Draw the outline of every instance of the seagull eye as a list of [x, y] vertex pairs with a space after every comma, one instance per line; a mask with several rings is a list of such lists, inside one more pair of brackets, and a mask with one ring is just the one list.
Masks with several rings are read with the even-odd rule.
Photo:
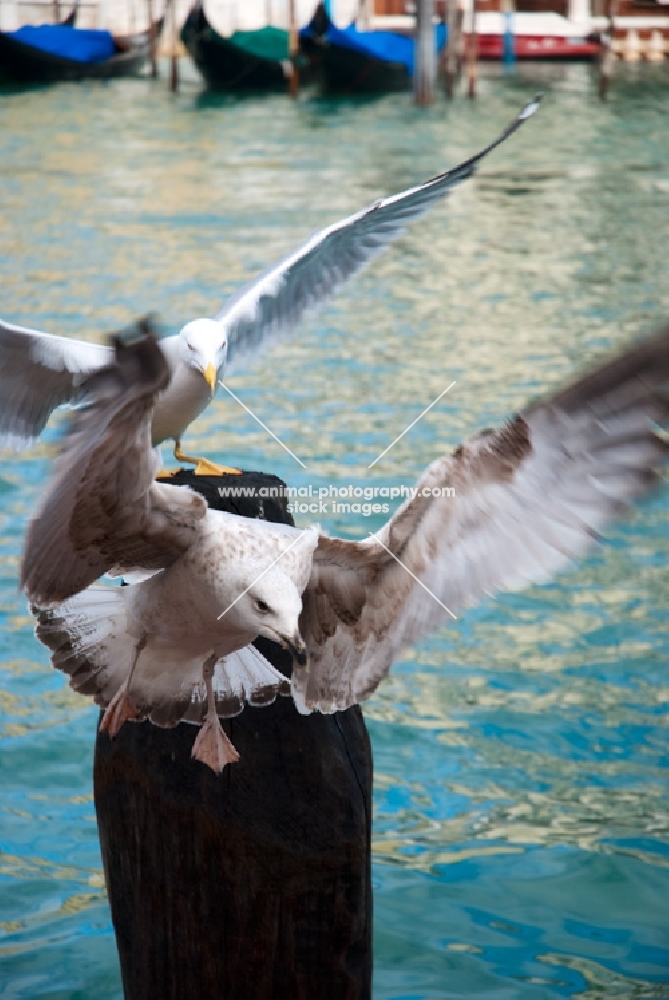
[[270, 613], [272, 609], [266, 602], [260, 599], [256, 599], [256, 607], [259, 612], [263, 614]]
[[195, 351], [195, 347], [192, 344], [188, 343], [187, 345], [189, 350], [194, 351]]

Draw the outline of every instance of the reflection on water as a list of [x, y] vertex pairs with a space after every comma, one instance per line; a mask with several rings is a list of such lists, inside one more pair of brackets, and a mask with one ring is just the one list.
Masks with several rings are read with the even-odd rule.
[[[609, 104], [595, 102], [588, 67], [522, 67], [511, 77], [491, 68], [475, 105], [461, 100], [418, 113], [401, 94], [370, 102], [323, 102], [306, 93], [296, 105], [281, 97], [201, 100], [191, 87], [172, 100], [161, 82], [139, 81], [5, 93], [0, 110], [0, 316], [26, 325], [93, 340], [153, 309], [172, 332], [193, 316], [214, 314], [228, 294], [315, 229], [383, 195], [423, 179], [474, 152], [539, 88], [547, 92], [542, 112], [443, 207], [433, 212], [292, 340], [229, 380], [234, 391], [307, 465], [299, 467], [231, 398], [218, 398], [189, 433], [187, 445], [226, 462], [276, 472], [293, 485], [408, 485], [429, 461], [479, 427], [500, 420], [530, 396], [555, 385], [596, 352], [646, 329], [669, 313], [665, 247], [669, 233], [668, 69], [621, 66]], [[405, 656], [365, 710], [375, 751], [375, 998], [663, 997], [669, 995], [669, 946], [665, 929], [669, 884], [667, 555], [666, 495], [653, 499], [584, 564], [547, 587], [486, 602]], [[58, 421], [37, 447], [4, 465], [0, 481], [0, 769], [0, 970], [11, 997], [121, 997], [114, 942], [104, 897], [91, 795], [91, 761], [96, 712], [51, 671], [16, 586], [22, 533], [54, 452]], [[379, 527], [381, 518], [329, 513], [321, 521], [330, 531], [358, 538]], [[455, 378], [457, 384], [368, 474], [367, 465]]]

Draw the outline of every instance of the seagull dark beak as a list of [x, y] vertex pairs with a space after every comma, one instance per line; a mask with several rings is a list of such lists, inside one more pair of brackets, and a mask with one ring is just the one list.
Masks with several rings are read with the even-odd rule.
[[307, 665], [308, 657], [308, 652], [307, 647], [299, 633], [296, 632], [292, 640], [284, 639], [286, 646], [299, 666], [303, 667]]
[[217, 372], [211, 361], [203, 372], [204, 377], [211, 391], [212, 395], [215, 393], [217, 381]]

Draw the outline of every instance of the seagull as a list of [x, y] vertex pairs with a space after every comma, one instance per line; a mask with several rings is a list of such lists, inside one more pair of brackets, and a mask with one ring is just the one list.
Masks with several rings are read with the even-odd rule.
[[[291, 693], [298, 711], [332, 713], [363, 701], [374, 692], [401, 651], [484, 596], [542, 583], [587, 553], [607, 526], [658, 483], [669, 446], [657, 429], [669, 425], [669, 330], [668, 326], [600, 364], [562, 390], [530, 404], [499, 428], [483, 430], [450, 454], [437, 458], [421, 475], [412, 494], [380, 530], [361, 542], [334, 538], [314, 526], [304, 530], [208, 509], [203, 498], [188, 488], [153, 480], [158, 461], [150, 442], [153, 411], [170, 373], [157, 341], [149, 335], [133, 344], [115, 343], [113, 362], [85, 384], [89, 404], [76, 411], [52, 480], [26, 535], [20, 582], [38, 619], [36, 635], [52, 652], [52, 665], [70, 675], [71, 686], [105, 708], [101, 728], [114, 736], [126, 720], [148, 719], [164, 727], [186, 720], [201, 725], [192, 755], [217, 772], [239, 758], [218, 719], [239, 713], [246, 704], [268, 704], [279, 694]], [[293, 660], [290, 682], [249, 644], [262, 635], [290, 650]], [[122, 575], [135, 569], [153, 575], [127, 587], [94, 584], [103, 573]]]
[[[156, 403], [152, 423], [152, 444], [173, 440], [175, 460], [194, 464], [197, 475], [213, 475], [240, 471], [186, 455], [182, 448], [183, 433], [211, 401], [221, 380], [242, 359], [261, 350], [270, 339], [278, 339], [295, 328], [306, 313], [321, 305], [405, 231], [405, 227], [477, 170], [482, 159], [514, 133], [539, 108], [539, 94], [490, 145], [468, 160], [420, 185], [384, 199], [320, 231], [233, 296], [215, 318], [200, 318], [187, 323], [177, 335], [164, 338], [160, 345], [169, 369], [169, 378]], [[0, 320], [0, 444], [19, 448], [40, 436], [54, 408], [77, 401], [87, 376], [111, 363], [114, 355], [109, 346], [50, 335]]]

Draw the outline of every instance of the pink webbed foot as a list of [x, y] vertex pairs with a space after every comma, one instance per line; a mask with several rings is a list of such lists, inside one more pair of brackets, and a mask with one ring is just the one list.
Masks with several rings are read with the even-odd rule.
[[107, 731], [112, 739], [117, 735], [125, 721], [136, 719], [138, 715], [137, 711], [128, 694], [128, 684], [124, 683], [107, 707], [100, 725], [100, 732]]
[[193, 746], [191, 756], [209, 767], [216, 773], [220, 773], [227, 764], [238, 762], [239, 754], [223, 730], [217, 717], [212, 718], [208, 716], [200, 729]]

